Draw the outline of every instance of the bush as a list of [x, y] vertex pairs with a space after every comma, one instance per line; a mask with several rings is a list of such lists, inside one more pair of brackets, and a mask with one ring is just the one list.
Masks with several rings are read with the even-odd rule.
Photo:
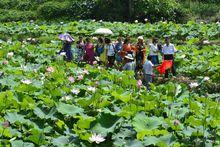
[[29, 11], [25, 11], [11, 10], [7, 10], [1, 9], [0, 12], [0, 22], [4, 22], [17, 21], [21, 21], [34, 20], [36, 19], [36, 15], [35, 12]]
[[55, 19], [59, 17], [61, 17], [67, 15], [66, 7], [70, 4], [67, 2], [55, 2], [49, 1], [51, 2], [47, 2], [39, 6], [37, 10], [37, 13], [40, 18], [49, 19]]
[[[174, 20], [176, 17], [176, 10], [181, 6], [174, 0], [139, 0], [135, 2], [134, 7], [134, 13], [135, 19], [139, 19], [144, 20], [144, 18], [148, 18], [149, 20], [153, 22], [163, 20]], [[181, 15], [183, 15], [182, 13]]]

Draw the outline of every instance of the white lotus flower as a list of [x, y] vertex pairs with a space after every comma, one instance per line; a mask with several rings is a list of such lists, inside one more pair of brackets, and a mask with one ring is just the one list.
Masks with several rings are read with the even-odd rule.
[[185, 58], [187, 56], [184, 54], [179, 57], [181, 58]]
[[32, 83], [32, 81], [27, 79], [25, 80], [21, 80], [21, 82], [28, 85]]
[[211, 79], [208, 77], [204, 77], [204, 81], [209, 81]]
[[204, 39], [203, 44], [208, 44], [211, 43], [207, 40], [205, 40]]
[[64, 24], [64, 22], [60, 22], [60, 24]]
[[80, 92], [81, 91], [77, 89], [73, 89], [70, 91], [74, 94], [78, 95]]
[[13, 52], [9, 52], [7, 55], [7, 58], [10, 58], [14, 56], [14, 53]]
[[88, 90], [94, 93], [96, 90], [96, 88], [94, 87], [88, 87]]
[[99, 133], [98, 135], [94, 134], [88, 139], [92, 142], [96, 142], [98, 144], [105, 141], [104, 137], [102, 137]]
[[63, 96], [61, 99], [61, 100], [66, 101], [71, 100], [71, 97], [69, 96]]
[[199, 86], [197, 82], [192, 82], [194, 83], [190, 83], [189, 87], [190, 85], [190, 88], [194, 88]]
[[146, 22], [149, 20], [146, 18], [143, 20]]
[[103, 20], [98, 21], [101, 22], [103, 22]]
[[135, 20], [135, 23], [138, 23], [138, 20]]

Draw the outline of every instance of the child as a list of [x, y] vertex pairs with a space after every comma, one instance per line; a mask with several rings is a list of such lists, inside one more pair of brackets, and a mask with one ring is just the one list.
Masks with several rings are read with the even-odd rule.
[[149, 83], [152, 83], [153, 79], [153, 68], [154, 66], [151, 61], [153, 59], [151, 58], [153, 57], [149, 56], [148, 55], [147, 60], [144, 64], [143, 66], [144, 80], [144, 84], [147, 88], [147, 90], [150, 90], [150, 86]]
[[135, 59], [133, 58], [132, 54], [129, 54], [125, 56], [125, 60], [126, 64], [124, 65], [122, 69], [125, 70], [130, 71], [134, 71], [135, 67], [135, 64], [133, 60]]

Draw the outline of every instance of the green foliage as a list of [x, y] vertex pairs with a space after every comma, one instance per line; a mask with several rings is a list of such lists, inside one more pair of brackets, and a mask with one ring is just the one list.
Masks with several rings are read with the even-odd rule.
[[52, 2], [49, 1], [38, 7], [37, 12], [38, 16], [42, 17], [43, 18], [48, 19], [57, 18], [62, 16], [66, 16], [66, 7], [68, 4], [69, 3], [61, 2], [54, 2], [50, 1]]
[[[195, 15], [201, 19], [206, 19], [208, 18], [214, 21], [214, 19], [218, 19], [219, 6], [217, 1], [209, 2], [211, 1], [196, 1], [188, 2], [190, 1], [167, 0], [166, 1], [162, 0], [107, 0], [68, 0], [64, 1], [56, 0], [48, 0], [44, 1], [40, 0], [37, 1], [33, 0], [2, 0], [0, 3], [0, 8], [2, 12], [0, 16], [0, 21], [12, 21], [36, 19], [53, 20], [72, 20], [91, 19], [111, 21], [131, 21], [138, 20], [143, 22], [146, 17], [149, 21], [154, 22], [166, 20], [172, 20], [178, 22], [184, 22], [190, 18]], [[14, 19], [11, 14], [17, 12]]]

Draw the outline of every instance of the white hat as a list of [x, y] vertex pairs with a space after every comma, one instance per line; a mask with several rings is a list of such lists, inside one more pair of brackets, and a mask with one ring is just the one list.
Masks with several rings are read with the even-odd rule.
[[131, 55], [133, 54], [128, 54], [124, 57], [131, 60], [134, 60], [133, 56]]
[[139, 36], [138, 39], [144, 40], [143, 36]]

